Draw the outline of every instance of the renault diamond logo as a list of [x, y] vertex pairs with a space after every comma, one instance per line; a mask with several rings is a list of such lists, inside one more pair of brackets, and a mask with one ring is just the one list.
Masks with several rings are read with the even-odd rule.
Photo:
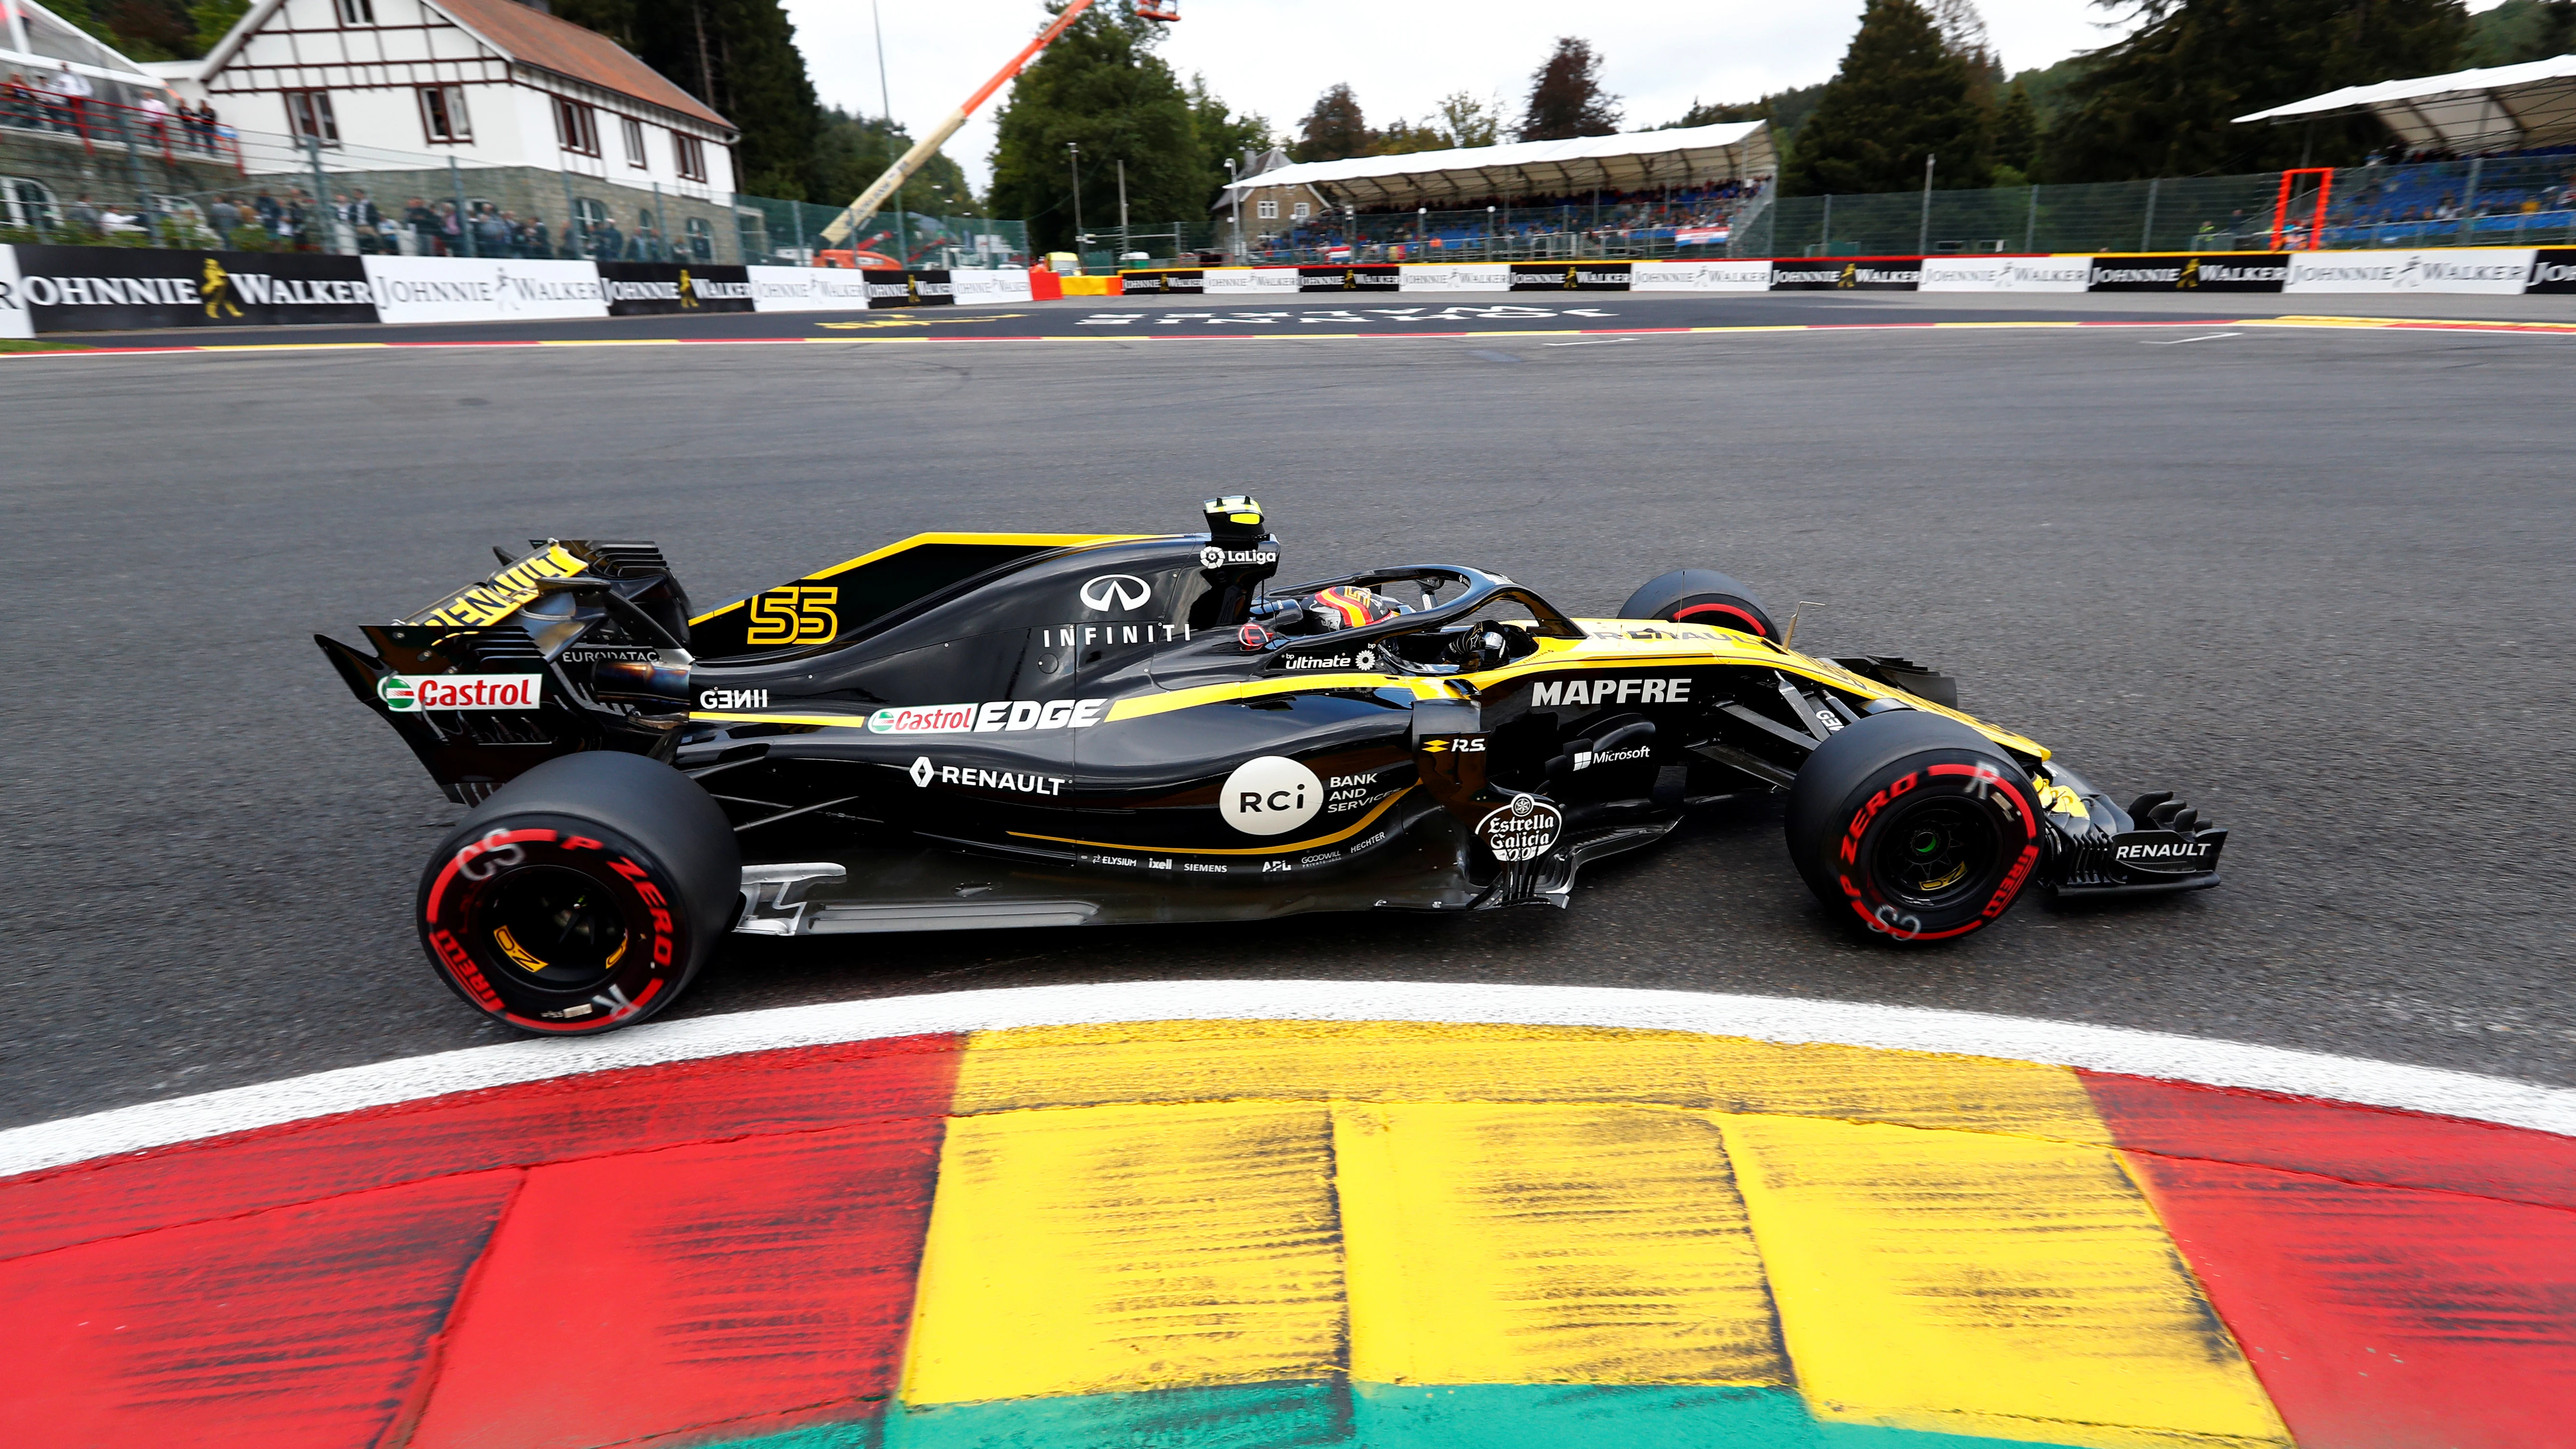
[[927, 756], [916, 758], [908, 771], [917, 787], [927, 788], [932, 781], [934, 773], [933, 764]]
[[1088, 580], [1082, 585], [1079, 596], [1082, 603], [1095, 612], [1136, 609], [1147, 603], [1151, 596], [1151, 588], [1143, 579], [1131, 575], [1118, 574], [1099, 576]]

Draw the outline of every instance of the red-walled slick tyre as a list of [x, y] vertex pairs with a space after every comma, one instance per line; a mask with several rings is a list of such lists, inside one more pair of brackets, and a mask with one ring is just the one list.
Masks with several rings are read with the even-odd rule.
[[1633, 593], [1620, 610], [1619, 618], [1713, 625], [1776, 640], [1779, 632], [1756, 595], [1731, 577], [1712, 570], [1688, 569], [1670, 572], [1653, 579]]
[[1892, 942], [1915, 944], [1960, 938], [1999, 919], [2033, 877], [2045, 848], [2035, 789], [2020, 766], [1974, 728], [1926, 711], [1900, 710], [1870, 716], [1821, 744], [1800, 771], [1789, 793], [1785, 830], [1794, 865], [1830, 911]]
[[434, 968], [452, 989], [486, 1014], [522, 1031], [552, 1035], [592, 1034], [639, 1022], [669, 1006], [718, 946], [739, 901], [740, 862], [733, 834], [722, 809], [685, 775], [644, 756], [604, 751], [564, 756], [531, 769], [470, 812], [439, 846], [424, 870], [417, 905], [420, 936]]

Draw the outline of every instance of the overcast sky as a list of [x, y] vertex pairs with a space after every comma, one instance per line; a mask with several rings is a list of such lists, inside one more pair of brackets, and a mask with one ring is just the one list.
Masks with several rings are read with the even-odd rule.
[[[1320, 92], [1338, 81], [1351, 84], [1371, 125], [1426, 116], [1441, 96], [1464, 89], [1516, 111], [1533, 73], [1562, 33], [1585, 37], [1603, 60], [1608, 88], [1622, 99], [1625, 130], [1677, 120], [1693, 100], [1737, 101], [1830, 78], [1857, 27], [1863, 0], [1635, 0], [1603, 9], [1527, 0], [1482, 0], [1468, 7], [1365, 6], [1293, 0], [1179, 0], [1183, 16], [1159, 49], [1185, 81], [1195, 71], [1234, 108], [1264, 114], [1277, 131], [1292, 132]], [[1030, 40], [1046, 18], [1038, 0], [880, 0], [892, 114], [918, 138]], [[821, 100], [871, 116], [883, 111], [869, 0], [784, 0]], [[1991, 35], [2009, 72], [2044, 66], [2117, 37], [2101, 25], [2111, 14], [2080, 0], [1979, 0]], [[1008, 92], [988, 103], [945, 148], [979, 189], [990, 181], [991, 117]], [[2472, 0], [2481, 11], [2501, 0]]]

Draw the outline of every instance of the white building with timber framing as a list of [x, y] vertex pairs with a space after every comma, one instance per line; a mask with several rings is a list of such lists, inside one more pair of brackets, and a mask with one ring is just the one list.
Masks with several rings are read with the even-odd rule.
[[465, 167], [531, 168], [716, 207], [729, 207], [736, 180], [732, 154], [738, 133], [728, 121], [609, 39], [518, 0], [258, 0], [189, 75], [175, 78], [181, 92], [211, 101], [223, 124], [313, 140], [322, 147], [453, 156]]

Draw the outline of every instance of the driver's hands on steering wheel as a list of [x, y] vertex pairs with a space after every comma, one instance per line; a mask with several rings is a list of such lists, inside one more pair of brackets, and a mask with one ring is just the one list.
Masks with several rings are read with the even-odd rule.
[[1527, 631], [1511, 624], [1488, 622], [1470, 626], [1450, 642], [1445, 651], [1463, 672], [1475, 672], [1498, 667], [1530, 651], [1534, 642]]

